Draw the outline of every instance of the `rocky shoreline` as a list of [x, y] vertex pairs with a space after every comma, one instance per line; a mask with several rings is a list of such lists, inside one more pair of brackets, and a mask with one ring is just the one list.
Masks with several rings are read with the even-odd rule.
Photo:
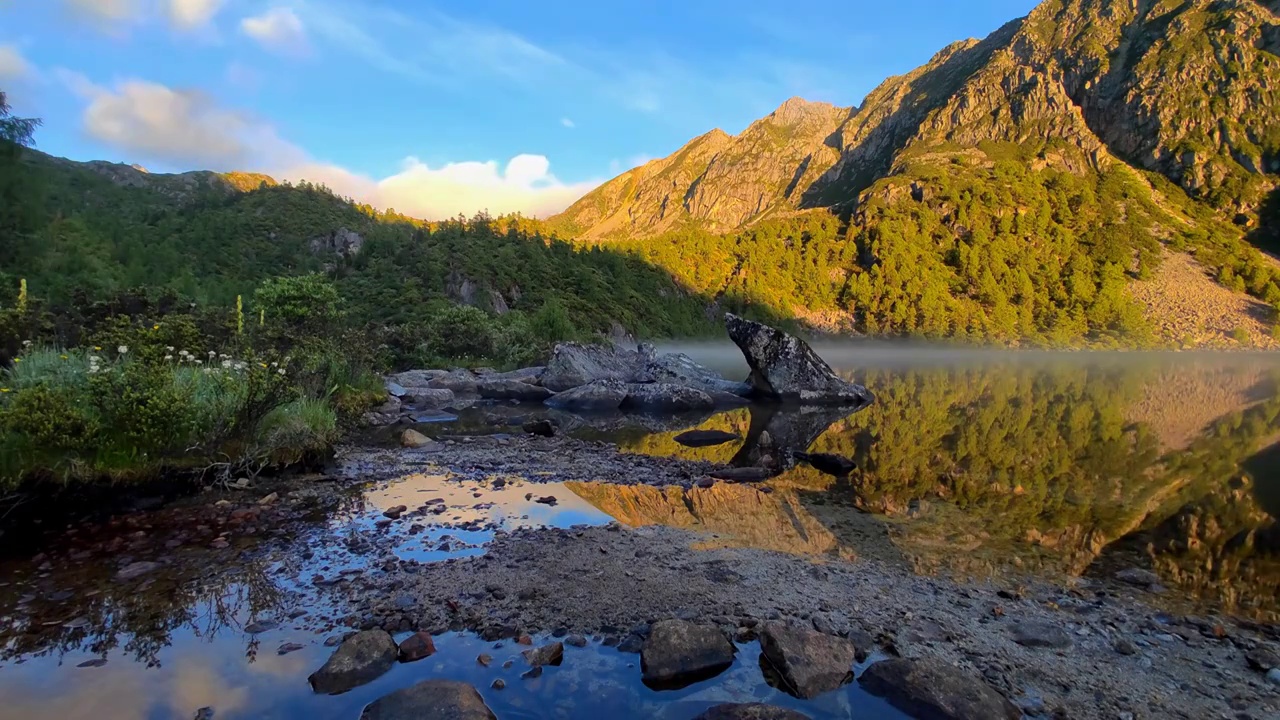
[[[678, 619], [713, 628], [726, 639], [751, 643], [767, 623], [780, 623], [852, 642], [860, 661], [900, 658], [959, 670], [965, 687], [989, 686], [1030, 717], [1108, 718], [1268, 718], [1280, 711], [1277, 683], [1267, 675], [1280, 631], [1227, 619], [1171, 615], [1147, 602], [1137, 573], [1127, 573], [1105, 584], [1080, 579], [1068, 587], [1029, 578], [974, 583], [914, 574], [909, 568], [877, 560], [800, 556], [747, 548], [716, 547], [705, 534], [667, 527], [630, 527], [611, 522], [608, 526], [522, 529], [496, 535], [483, 555], [428, 563], [387, 557], [370, 562], [380, 568], [329, 587], [350, 612], [344, 619], [348, 632], [378, 628], [393, 632], [468, 630], [499, 643], [536, 635], [575, 643], [589, 638], [623, 652], [640, 652], [658, 621]], [[460, 444], [439, 450], [434, 466], [466, 472], [478, 449]], [[665, 460], [632, 457], [638, 472], [660, 474]], [[617, 451], [596, 446], [596, 462], [606, 467]], [[548, 478], [536, 463], [526, 465], [529, 482]], [[522, 447], [561, 443], [561, 439], [529, 438]], [[937, 717], [996, 717], [958, 712]], [[668, 477], [658, 482], [689, 482]]]

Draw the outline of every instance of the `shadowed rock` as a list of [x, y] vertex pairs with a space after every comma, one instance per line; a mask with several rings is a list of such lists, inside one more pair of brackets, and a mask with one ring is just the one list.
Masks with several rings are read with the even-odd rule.
[[360, 716], [362, 720], [497, 720], [474, 686], [461, 682], [445, 680], [428, 680], [383, 696], [366, 707]]
[[809, 716], [793, 710], [763, 703], [746, 703], [740, 704], [728, 703], [712, 707], [692, 720], [809, 720]]
[[830, 426], [862, 408], [852, 408], [845, 406], [806, 406], [795, 408], [784, 408], [774, 405], [753, 405], [750, 409], [750, 424], [744, 444], [729, 463], [739, 467], [757, 466], [765, 455], [772, 457], [780, 470], [794, 466], [794, 453], [806, 451]]
[[659, 356], [648, 364], [648, 371], [655, 381], [677, 384], [696, 388], [708, 393], [723, 393], [743, 397], [750, 395], [752, 388], [748, 383], [730, 381], [711, 370], [698, 364], [688, 355], [681, 353], [670, 353]]
[[937, 720], [1018, 720], [1022, 715], [1021, 711], [981, 678], [936, 659], [912, 660], [898, 658], [871, 664], [858, 680], [868, 692], [884, 697], [894, 706], [915, 717]]
[[398, 647], [390, 635], [382, 630], [368, 630], [357, 633], [344, 641], [323, 666], [308, 678], [315, 693], [338, 694], [372, 681], [388, 671], [396, 662], [398, 655]]
[[691, 430], [675, 436], [674, 441], [687, 447], [699, 448], [719, 445], [738, 440], [740, 436], [734, 433], [717, 430]]
[[852, 680], [852, 666], [855, 660], [856, 648], [852, 641], [806, 628], [795, 627], [779, 622], [766, 623], [760, 634], [762, 658], [778, 675], [783, 690], [799, 698], [809, 699], [838, 688]]
[[683, 412], [712, 410], [716, 404], [709, 394], [697, 388], [671, 383], [651, 383], [649, 384], [632, 384], [627, 386], [627, 393], [621, 404], [622, 409], [656, 412]]
[[563, 657], [563, 644], [560, 642], [555, 642], [540, 647], [523, 651], [522, 655], [531, 667], [540, 667], [546, 665], [557, 666], [561, 664]]
[[518, 379], [492, 379], [487, 377], [477, 382], [476, 390], [482, 399], [514, 400], [522, 402], [541, 402], [552, 396], [552, 392], [546, 388]]
[[735, 647], [717, 627], [673, 619], [655, 622], [641, 652], [642, 680], [649, 686], [661, 688], [678, 688], [718, 675], [733, 663]]
[[616, 380], [606, 379], [591, 382], [556, 394], [544, 402], [551, 407], [564, 410], [594, 412], [617, 410], [628, 393], [627, 386]]
[[758, 397], [787, 402], [818, 405], [866, 405], [873, 401], [873, 396], [865, 387], [844, 381], [803, 341], [777, 329], [727, 313], [725, 319], [729, 336], [742, 351], [752, 371], [748, 379]]

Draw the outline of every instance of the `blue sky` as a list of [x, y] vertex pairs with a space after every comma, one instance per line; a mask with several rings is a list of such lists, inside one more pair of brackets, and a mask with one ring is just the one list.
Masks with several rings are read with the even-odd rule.
[[484, 210], [545, 215], [559, 209], [593, 185], [651, 157], [663, 156], [715, 126], [734, 134], [793, 95], [854, 106], [885, 77], [911, 70], [951, 41], [984, 35], [1034, 7], [1034, 0], [896, 0], [892, 2], [673, 0], [622, 3], [571, 0], [0, 0], [0, 84], [18, 113], [45, 119], [36, 141], [42, 150], [76, 159], [103, 159], [142, 164], [154, 171], [250, 169], [322, 181], [346, 194], [423, 217]]

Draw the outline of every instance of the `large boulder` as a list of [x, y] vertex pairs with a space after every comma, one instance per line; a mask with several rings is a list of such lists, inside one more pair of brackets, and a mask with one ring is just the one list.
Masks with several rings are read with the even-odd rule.
[[642, 680], [648, 685], [663, 688], [682, 687], [717, 675], [732, 665], [736, 648], [716, 626], [697, 624], [683, 620], [671, 619], [654, 623], [641, 651]]
[[490, 373], [484, 376], [484, 380], [517, 380], [528, 383], [534, 384], [538, 384], [541, 377], [546, 368], [541, 366], [536, 366], [505, 372], [498, 372]]
[[420, 682], [410, 687], [393, 692], [374, 701], [363, 710], [360, 720], [497, 720], [495, 716], [474, 687], [463, 682], [435, 679]]
[[486, 377], [478, 382], [476, 387], [481, 399], [514, 400], [522, 402], [542, 402], [554, 395], [551, 391], [544, 387], [532, 384], [519, 379], [493, 379]]
[[705, 392], [697, 388], [670, 383], [648, 383], [627, 385], [627, 393], [621, 404], [622, 409], [657, 412], [682, 412], [708, 410], [715, 408], [715, 401]]
[[450, 390], [427, 387], [412, 387], [405, 388], [406, 392], [402, 399], [421, 409], [441, 409], [453, 402], [455, 398], [454, 392]]
[[469, 370], [461, 369], [456, 369], [445, 372], [441, 372], [431, 379], [427, 381], [426, 386], [431, 388], [448, 390], [461, 395], [470, 395], [475, 394], [478, 380], [477, 376]]
[[346, 639], [320, 669], [308, 677], [314, 692], [328, 694], [339, 694], [373, 681], [389, 670], [396, 662], [398, 655], [398, 646], [385, 630], [375, 629], [360, 632]]
[[613, 380], [625, 383], [647, 382], [653, 380], [647, 371], [647, 366], [652, 357], [652, 349], [643, 345], [641, 350], [632, 350], [616, 346], [588, 345], [577, 343], [561, 343], [554, 348], [552, 356], [541, 377], [541, 384], [554, 392], [561, 392], [599, 380]]
[[725, 393], [744, 397], [751, 394], [752, 386], [748, 383], [731, 381], [694, 361], [690, 356], [682, 353], [670, 353], [659, 356], [649, 363], [648, 371], [656, 382], [665, 382], [694, 387], [709, 393]]
[[809, 720], [809, 716], [794, 710], [777, 706], [760, 703], [727, 703], [713, 706], [692, 720]]
[[628, 393], [628, 386], [616, 380], [597, 380], [554, 395], [546, 400], [545, 404], [555, 408], [571, 411], [605, 411], [618, 409]]
[[844, 381], [803, 341], [777, 329], [727, 313], [726, 325], [730, 338], [742, 351], [751, 369], [748, 380], [756, 395], [775, 400], [815, 405], [865, 405], [873, 401], [874, 397], [865, 387]]
[[875, 663], [868, 667], [859, 678], [859, 683], [870, 693], [884, 697], [894, 706], [913, 716], [941, 720], [1018, 720], [1022, 715], [1021, 711], [980, 677], [936, 659], [911, 660], [902, 658], [896, 658]]
[[762, 658], [777, 674], [783, 690], [797, 697], [807, 699], [841, 687], [853, 678], [852, 668], [856, 654], [856, 647], [852, 641], [806, 628], [792, 626], [779, 622], [766, 623], [760, 634]]

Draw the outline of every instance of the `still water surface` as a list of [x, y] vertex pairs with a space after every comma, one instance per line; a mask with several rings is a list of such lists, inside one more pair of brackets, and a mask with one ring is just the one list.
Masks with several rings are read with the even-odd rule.
[[[305, 681], [331, 651], [322, 642], [343, 626], [341, 610], [327, 606], [313, 578], [368, 572], [385, 552], [424, 563], [481, 553], [493, 533], [525, 526], [621, 523], [673, 525], [703, 531], [704, 545], [747, 545], [796, 554], [901, 563], [918, 572], [980, 577], [1036, 575], [1110, 578], [1116, 569], [1137, 566], [1156, 571], [1166, 591], [1155, 598], [1174, 607], [1275, 621], [1280, 580], [1280, 445], [1280, 367], [1263, 355], [905, 354], [899, 351], [821, 348], [843, 374], [872, 388], [879, 402], [854, 414], [778, 412], [758, 407], [658, 423], [583, 420], [576, 433], [615, 441], [624, 451], [741, 463], [758, 457], [760, 433], [768, 430], [773, 446], [843, 454], [858, 464], [849, 477], [835, 478], [800, 463], [763, 484], [664, 489], [593, 482], [490, 485], [439, 474], [422, 474], [364, 488], [336, 506], [305, 507], [302, 525], [274, 534], [267, 529], [221, 553], [173, 542], [162, 568], [138, 581], [122, 582], [113, 575], [123, 558], [190, 530], [182, 516], [155, 512], [80, 533], [42, 558], [15, 558], [0, 565], [0, 715], [25, 718], [112, 719], [191, 718], [201, 707], [214, 707], [217, 718], [356, 718], [366, 702], [423, 678], [446, 677], [472, 682], [499, 717], [691, 717], [715, 702], [767, 701], [800, 709], [814, 717], [898, 718], [903, 716], [853, 686], [810, 702], [791, 699], [762, 681], [756, 644], [742, 645], [733, 669], [716, 678], [676, 692], [655, 692], [639, 683], [638, 657], [606, 647], [566, 648], [565, 664], [531, 680], [500, 666], [521, 647], [498, 648], [464, 632], [437, 636], [438, 653], [340, 697], [315, 696]], [[447, 509], [415, 533], [386, 532], [376, 553], [350, 539], [369, 535], [385, 508], [417, 504], [437, 497]], [[707, 447], [690, 447], [675, 438], [690, 428], [725, 430], [739, 439]], [[703, 361], [740, 375], [734, 356], [706, 347], [686, 349]], [[474, 662], [481, 651], [495, 656], [491, 669]], [[276, 625], [255, 634], [245, 629], [263, 619]], [[558, 499], [554, 506], [533, 501], [530, 492]], [[278, 655], [286, 642], [302, 648]]]

